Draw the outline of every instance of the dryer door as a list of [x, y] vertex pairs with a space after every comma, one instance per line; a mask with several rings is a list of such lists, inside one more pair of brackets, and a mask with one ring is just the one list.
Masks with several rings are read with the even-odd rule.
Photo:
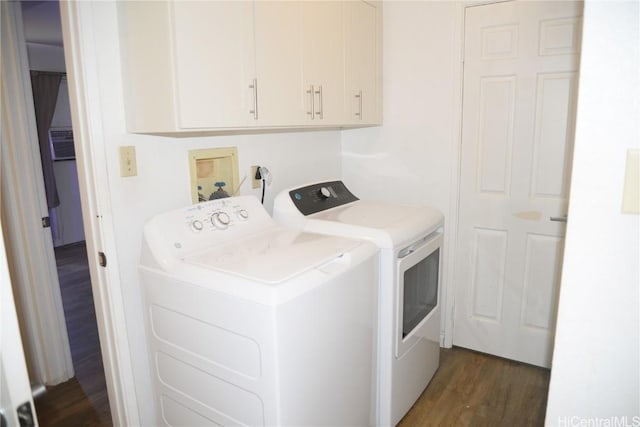
[[420, 339], [434, 340], [439, 342], [439, 325], [440, 321], [438, 313], [441, 261], [442, 232], [437, 232], [435, 236], [431, 235], [399, 251], [397, 257], [397, 303], [398, 303], [396, 324], [396, 357], [400, 358], [408, 350]]

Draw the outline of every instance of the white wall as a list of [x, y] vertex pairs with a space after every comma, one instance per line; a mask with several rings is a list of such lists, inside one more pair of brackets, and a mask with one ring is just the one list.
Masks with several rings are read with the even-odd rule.
[[[360, 197], [403, 203], [432, 206], [441, 210], [445, 217], [445, 246], [451, 248], [453, 225], [456, 221], [455, 202], [458, 198], [455, 193], [458, 165], [457, 161], [460, 112], [459, 108], [460, 78], [461, 25], [462, 9], [460, 2], [448, 1], [388, 1], [383, 3], [383, 127], [344, 131], [342, 136], [343, 180]], [[451, 276], [448, 266], [450, 258], [445, 256], [443, 270], [443, 301], [446, 301]], [[447, 319], [449, 311], [443, 309], [443, 320]]]
[[[128, 341], [130, 348], [142, 425], [154, 425], [153, 406], [150, 387], [139, 284], [138, 266], [144, 221], [161, 212], [191, 204], [188, 162], [188, 150], [203, 148], [236, 146], [238, 151], [240, 178], [248, 174], [251, 165], [267, 165], [273, 176], [273, 183], [267, 190], [265, 205], [270, 212], [274, 196], [282, 189], [312, 180], [323, 180], [341, 175], [340, 135], [337, 131], [248, 135], [177, 138], [130, 134], [126, 133], [116, 6], [115, 2], [94, 2], [82, 4], [84, 10], [92, 9], [90, 14], [82, 14], [81, 25], [91, 29], [93, 37], [85, 51], [86, 57], [94, 60], [84, 64], [89, 83], [100, 95], [89, 99], [90, 121], [93, 129], [101, 129], [96, 135], [103, 142], [108, 168], [108, 179], [97, 187], [96, 191], [103, 191], [111, 210], [103, 213], [112, 217], [116, 242], [115, 253], [107, 253], [108, 263], [120, 272], [120, 283], [109, 283], [110, 287], [119, 285], [123, 304], [128, 327]], [[138, 173], [137, 177], [119, 178], [118, 146], [130, 145], [136, 148]], [[249, 178], [241, 188], [240, 193], [259, 195], [261, 190], [251, 190]]]
[[459, 6], [456, 2], [444, 1], [414, 2], [392, 1], [383, 3], [383, 127], [344, 131], [342, 152], [344, 178], [358, 196], [410, 203], [428, 204], [448, 212], [450, 200], [450, 169], [454, 161], [452, 148], [457, 142], [456, 126], [459, 119], [455, 95], [459, 89]]
[[556, 335], [546, 420], [547, 425], [567, 426], [588, 425], [638, 425], [640, 421], [640, 217], [636, 214], [621, 214], [626, 153], [629, 148], [640, 148], [640, 8], [638, 2], [604, 2], [587, 0], [584, 11], [583, 39], [575, 147], [566, 242]]
[[[84, 229], [82, 219], [80, 195], [76, 160], [65, 160], [61, 161], [54, 161], [53, 165], [60, 205], [50, 210], [54, 246], [60, 246], [85, 240]], [[63, 79], [60, 84], [56, 108], [52, 120], [51, 127], [71, 127], [71, 120], [67, 80]]]

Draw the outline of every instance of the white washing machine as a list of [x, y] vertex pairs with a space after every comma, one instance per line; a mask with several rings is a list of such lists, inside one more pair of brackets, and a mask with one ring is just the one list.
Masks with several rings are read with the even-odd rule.
[[158, 425], [244, 425], [248, 426], [369, 425], [375, 423], [375, 339], [379, 249], [369, 242], [309, 233], [278, 226], [254, 197], [235, 197], [205, 202], [156, 216], [145, 224], [140, 269]]
[[398, 423], [415, 402], [426, 387], [439, 366], [440, 336], [440, 292], [444, 217], [438, 210], [426, 207], [415, 207], [360, 200], [349, 191], [341, 180], [313, 184], [281, 192], [274, 201], [274, 219], [285, 225], [317, 233], [366, 239], [381, 247], [380, 266], [378, 337], [378, 350], [376, 424], [384, 426], [392, 426]]

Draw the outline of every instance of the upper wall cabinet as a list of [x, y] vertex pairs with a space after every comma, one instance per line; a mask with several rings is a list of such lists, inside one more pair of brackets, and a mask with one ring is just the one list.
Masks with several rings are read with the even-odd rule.
[[140, 133], [164, 133], [272, 128], [347, 127], [380, 124], [381, 51], [380, 4], [360, 1], [204, 1], [120, 2], [119, 6], [128, 130]]

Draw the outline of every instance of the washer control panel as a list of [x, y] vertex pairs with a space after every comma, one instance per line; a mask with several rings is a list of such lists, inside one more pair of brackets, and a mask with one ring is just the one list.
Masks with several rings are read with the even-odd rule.
[[231, 199], [218, 199], [188, 207], [184, 211], [184, 222], [191, 231], [195, 233], [199, 233], [214, 230], [225, 230], [237, 223], [249, 221], [251, 216], [247, 207], [243, 206], [239, 200]]
[[353, 202], [359, 200], [346, 187], [342, 181], [329, 181], [310, 185], [289, 191], [290, 198], [298, 210], [305, 216]]
[[214, 247], [236, 242], [248, 236], [252, 236], [278, 226], [265, 209], [257, 198], [253, 196], [238, 196], [212, 200], [184, 207], [156, 215], [147, 221], [144, 228], [144, 236], [148, 249], [159, 263], [168, 265], [172, 260], [180, 259], [209, 250]]

